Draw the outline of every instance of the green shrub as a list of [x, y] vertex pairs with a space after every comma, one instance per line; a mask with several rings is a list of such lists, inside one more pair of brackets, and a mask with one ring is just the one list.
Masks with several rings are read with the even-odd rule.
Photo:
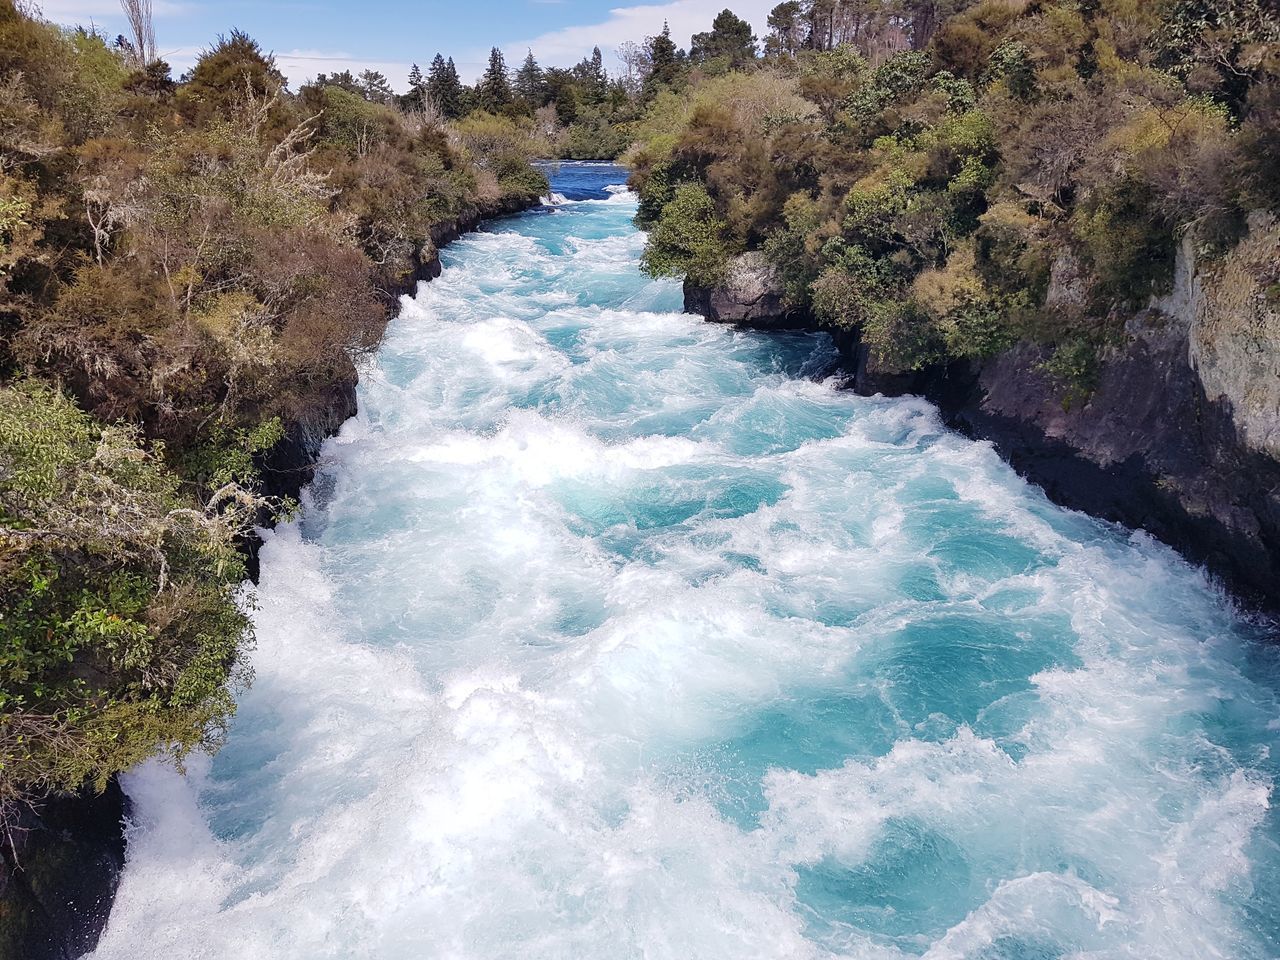
[[726, 223], [717, 215], [714, 203], [701, 185], [685, 185], [676, 190], [673, 199], [662, 208], [661, 215], [649, 234], [641, 263], [642, 269], [653, 277], [684, 275], [695, 284], [709, 286], [720, 282], [724, 277], [731, 251], [727, 248], [724, 238]]
[[1036, 306], [1044, 302], [1050, 278], [1050, 252], [1040, 232], [1044, 223], [1015, 204], [1005, 203], [993, 206], [981, 217], [980, 224], [974, 236], [975, 264], [978, 273], [990, 288], [1011, 295], [1025, 293], [1029, 304]]
[[1172, 279], [1175, 249], [1173, 230], [1156, 215], [1150, 184], [1130, 173], [1096, 190], [1077, 210], [1072, 226], [1096, 277], [1096, 292], [1105, 300], [1139, 307], [1153, 294], [1167, 289]]
[[966, 298], [944, 316], [941, 325], [948, 353], [953, 356], [980, 358], [996, 355], [1012, 346], [1018, 340], [1021, 331], [1017, 315], [1026, 307], [1020, 298], [986, 296]]
[[989, 77], [994, 80], [1003, 80], [1010, 93], [1018, 100], [1029, 101], [1037, 95], [1037, 85], [1035, 68], [1029, 49], [1022, 42], [1015, 40], [1006, 40], [993, 51], [990, 58]]
[[862, 328], [862, 340], [871, 347], [874, 364], [879, 368], [894, 371], [918, 370], [947, 359], [946, 341], [931, 317], [912, 301], [885, 300], [874, 303]]
[[1064, 410], [1085, 402], [1096, 388], [1100, 369], [1097, 345], [1088, 338], [1076, 337], [1057, 344], [1048, 358], [1038, 367], [1052, 378], [1059, 387]]
[[763, 249], [766, 256], [775, 268], [782, 284], [786, 301], [791, 307], [805, 307], [810, 301], [810, 286], [817, 277], [817, 261], [809, 249], [808, 238], [817, 225], [819, 211], [817, 203], [805, 193], [796, 193], [787, 199], [784, 205], [785, 228], [776, 230], [767, 237]]
[[400, 132], [399, 124], [394, 111], [388, 107], [366, 101], [363, 97], [339, 87], [330, 85], [321, 88], [322, 110], [320, 117], [320, 141], [342, 146], [353, 155], [364, 156], [379, 144], [393, 141]]
[[0, 388], [0, 801], [12, 801], [33, 792], [74, 791], [88, 780], [101, 788], [112, 775], [161, 750], [178, 757], [216, 743], [235, 705], [230, 688], [245, 678], [240, 658], [252, 638], [250, 621], [235, 601], [244, 566], [234, 544], [259, 502], [235, 485], [221, 488], [203, 510], [187, 500], [159, 457], [140, 446], [137, 428], [98, 425], [61, 394], [32, 382]]
[[826, 324], [841, 329], [852, 330], [861, 327], [868, 319], [875, 301], [876, 289], [871, 289], [858, 277], [839, 267], [827, 267], [812, 284], [810, 293], [815, 315]]

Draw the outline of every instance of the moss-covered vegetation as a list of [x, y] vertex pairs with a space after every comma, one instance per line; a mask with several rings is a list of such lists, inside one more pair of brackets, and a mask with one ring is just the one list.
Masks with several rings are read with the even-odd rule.
[[792, 307], [811, 309], [821, 323], [858, 330], [882, 368], [911, 369], [957, 357], [985, 357], [1027, 337], [1045, 344], [1045, 369], [1072, 399], [1087, 395], [1100, 352], [1119, 334], [1122, 313], [1145, 304], [1171, 282], [1176, 238], [1189, 231], [1203, 255], [1225, 250], [1239, 237], [1250, 209], [1278, 209], [1275, 171], [1280, 170], [1280, 27], [1273, 8], [1256, 0], [1207, 3], [1200, 0], [971, 0], [852, 3], [803, 0], [775, 8], [763, 58], [737, 58], [714, 76], [688, 64], [655, 95], [628, 156], [640, 197], [640, 222], [651, 229], [646, 266], [653, 274], [686, 274], [698, 283], [715, 282], [709, 267], [747, 249], [762, 249], [778, 269]]
[[232, 710], [252, 629], [236, 597], [245, 572], [239, 547], [250, 523], [282, 505], [262, 498], [257, 467], [286, 433], [326, 409], [336, 383], [351, 381], [354, 359], [377, 344], [391, 299], [430, 256], [432, 228], [465, 215], [537, 200], [548, 184], [528, 161], [544, 149], [530, 124], [505, 116], [476, 116], [459, 124], [383, 96], [378, 87], [315, 82], [291, 94], [270, 56], [239, 31], [218, 39], [180, 82], [140, 44], [109, 43], [91, 31], [61, 29], [0, 0], [0, 481], [0, 814], [25, 798], [97, 783], [159, 750], [178, 756], [216, 743]]

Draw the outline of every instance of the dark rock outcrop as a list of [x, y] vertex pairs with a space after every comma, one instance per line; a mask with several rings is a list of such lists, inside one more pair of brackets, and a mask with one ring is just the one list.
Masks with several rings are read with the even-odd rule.
[[101, 795], [88, 790], [79, 796], [50, 798], [32, 808], [23, 808], [8, 831], [0, 857], [0, 958], [7, 960], [71, 960], [94, 948], [104, 927], [124, 863], [125, 845], [122, 824], [128, 809], [127, 799], [114, 779]]
[[[972, 437], [990, 440], [1020, 474], [1041, 486], [1055, 502], [1151, 533], [1210, 570], [1249, 605], [1280, 612], [1280, 314], [1267, 293], [1280, 253], [1280, 227], [1273, 218], [1254, 216], [1249, 235], [1226, 259], [1198, 266], [1189, 243], [1180, 250], [1174, 291], [1128, 319], [1124, 344], [1109, 348], [1101, 358], [1098, 382], [1086, 400], [1069, 403], [1062, 390], [1041, 368], [1048, 351], [1027, 341], [995, 357], [907, 371], [881, 370], [854, 332], [836, 335], [855, 390], [864, 394], [920, 394], [937, 404], [946, 422]], [[737, 320], [718, 306], [738, 302], [732, 291], [686, 290], [686, 309], [716, 320]], [[772, 317], [752, 315], [753, 326], [792, 326], [797, 316], [780, 311]], [[781, 295], [776, 286], [753, 301], [767, 309]], [[1071, 297], [1072, 285], [1063, 281], [1050, 299]]]
[[806, 313], [786, 308], [783, 292], [773, 268], [760, 253], [751, 252], [733, 259], [724, 283], [714, 287], [701, 286], [686, 280], [684, 284], [685, 310], [703, 316], [711, 321], [765, 329], [803, 328], [810, 322]]
[[[85, 792], [76, 796], [52, 796], [21, 812], [10, 834], [12, 845], [0, 835], [0, 960], [72, 960], [93, 949], [105, 928], [125, 858], [124, 820], [128, 811], [127, 798], [114, 778], [104, 793]], [[285, 423], [285, 438], [269, 451], [261, 463], [264, 492], [271, 496], [295, 498], [314, 475], [321, 447], [356, 412], [358, 375], [353, 363], [344, 372], [316, 393], [313, 404]], [[537, 205], [539, 200], [517, 198], [478, 205], [456, 220], [433, 227], [430, 239], [418, 249], [415, 268], [385, 290], [389, 320], [400, 296], [413, 293], [418, 284], [440, 276], [439, 249], [490, 218], [516, 213]], [[259, 539], [253, 538], [245, 542], [250, 577], [257, 581]]]

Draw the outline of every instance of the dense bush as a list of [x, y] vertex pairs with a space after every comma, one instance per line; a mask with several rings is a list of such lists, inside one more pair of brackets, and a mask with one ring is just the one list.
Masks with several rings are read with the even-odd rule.
[[174, 473], [142, 444], [137, 427], [100, 425], [78, 410], [70, 398], [32, 382], [0, 387], [0, 739], [0, 801], [14, 801], [29, 791], [76, 790], [87, 780], [104, 786], [107, 777], [163, 748], [178, 756], [216, 742], [234, 707], [231, 689], [244, 675], [240, 660], [251, 638], [250, 621], [235, 600], [244, 569], [235, 541], [257, 509], [257, 499], [233, 482], [217, 488], [202, 509], [192, 504]]
[[703, 187], [691, 184], [676, 189], [673, 199], [664, 207], [661, 218], [650, 235], [642, 261], [643, 269], [655, 276], [685, 276], [699, 285], [713, 285], [723, 280], [728, 258], [723, 238], [725, 223], [716, 216], [714, 204]]
[[[656, 273], [681, 269], [672, 238], [688, 236], [691, 206], [676, 197], [698, 197], [697, 216], [718, 228], [699, 234], [699, 262], [723, 264], [738, 250], [761, 249], [776, 267], [791, 307], [809, 307], [822, 323], [857, 330], [882, 366], [907, 369], [950, 357], [987, 357], [1026, 337], [1041, 341], [1047, 353], [1046, 370], [1074, 400], [1086, 395], [1098, 368], [1097, 356], [1119, 332], [1118, 317], [1168, 288], [1177, 240], [1188, 233], [1202, 254], [1221, 253], [1240, 237], [1250, 209], [1280, 209], [1280, 17], [1258, 0], [1214, 4], [1191, 0], [1008, 3], [998, 0], [954, 4], [799, 2], [772, 11], [767, 64], [709, 78], [691, 73], [677, 89], [655, 95], [628, 156], [640, 202], [639, 222], [652, 228], [646, 266]], [[1054, 264], [1071, 265], [1071, 297], [1047, 307]]]

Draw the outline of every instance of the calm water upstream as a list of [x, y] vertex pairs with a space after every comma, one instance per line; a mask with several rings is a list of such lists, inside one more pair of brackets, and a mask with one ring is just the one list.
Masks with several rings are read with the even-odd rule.
[[618, 168], [571, 165], [554, 177], [560, 202], [463, 239], [446, 251], [446, 272], [407, 304], [360, 383], [360, 412], [330, 444], [302, 520], [277, 531], [263, 551], [256, 673], [225, 751], [181, 776], [157, 765], [128, 778], [136, 815], [125, 878], [97, 960], [164, 960], [778, 958], [1262, 958], [1280, 955], [1280, 825], [1272, 805], [1280, 737], [1280, 657], [1191, 568], [1158, 543], [1054, 506], [981, 445], [947, 431], [925, 401], [855, 397], [824, 378], [834, 356], [824, 336], [740, 333], [681, 314], [678, 283], [647, 281], [636, 269], [643, 243]]

